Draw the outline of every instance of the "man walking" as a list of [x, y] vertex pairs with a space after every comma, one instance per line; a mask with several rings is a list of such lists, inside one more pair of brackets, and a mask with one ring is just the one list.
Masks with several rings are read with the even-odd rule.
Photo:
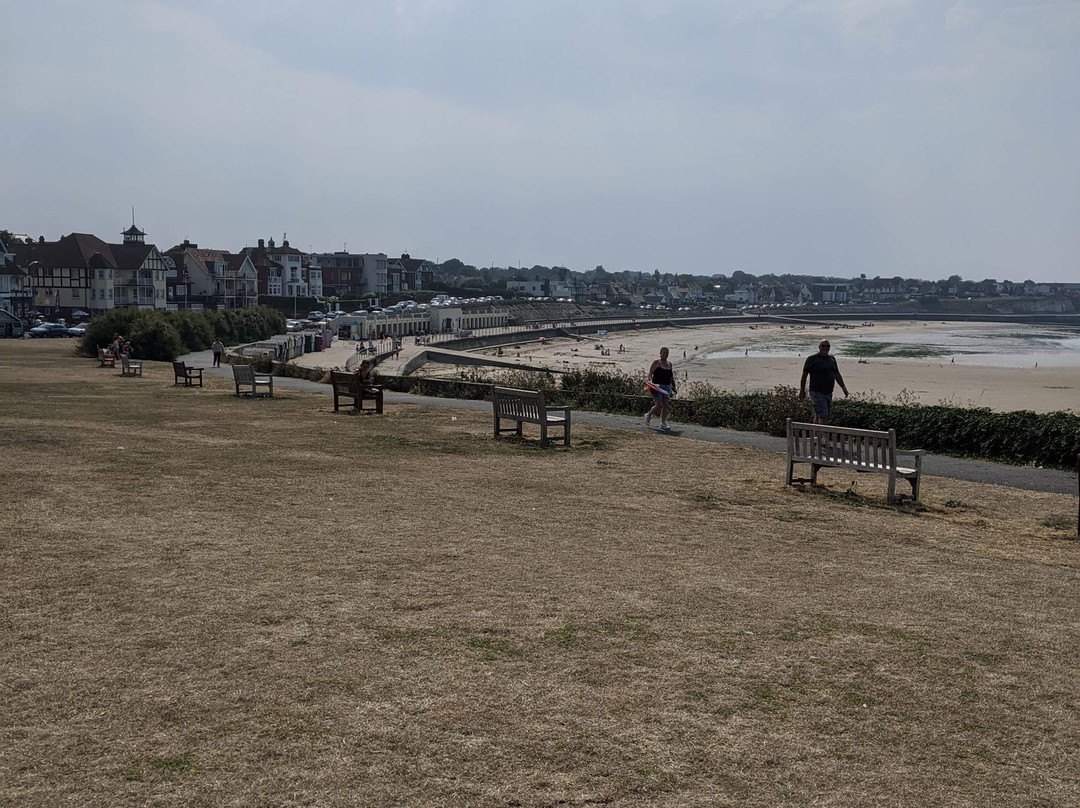
[[822, 340], [818, 347], [818, 353], [810, 356], [805, 360], [800, 381], [799, 399], [806, 399], [806, 383], [809, 376], [809, 397], [815, 413], [814, 424], [829, 424], [832, 395], [835, 383], [839, 383], [845, 397], [849, 395], [848, 390], [840, 373], [835, 358], [829, 355], [830, 347], [829, 340]]
[[225, 347], [219, 338], [215, 340], [211, 347], [213, 355], [213, 367], [220, 367]]

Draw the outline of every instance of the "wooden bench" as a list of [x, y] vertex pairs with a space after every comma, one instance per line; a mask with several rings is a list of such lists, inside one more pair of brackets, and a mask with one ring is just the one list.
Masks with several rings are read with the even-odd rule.
[[99, 367], [106, 367], [115, 368], [116, 357], [109, 351], [99, 347], [98, 351]]
[[[251, 365], [243, 364], [233, 364], [232, 368], [236, 390], [236, 396], [249, 395], [253, 398], [257, 395], [266, 395], [273, 398], [273, 375], [255, 372]], [[260, 387], [266, 387], [265, 393], [258, 393]]]
[[[501, 433], [513, 431], [518, 437], [522, 437], [522, 424], [527, 423], [538, 424], [540, 428], [540, 439], [542, 445], [548, 441], [547, 431], [549, 426], [562, 426], [564, 434], [563, 442], [566, 447], [570, 445], [571, 416], [569, 407], [546, 407], [544, 392], [497, 387], [492, 387], [492, 399], [494, 423], [494, 435], [496, 439]], [[517, 426], [501, 428], [500, 422], [504, 419], [514, 421]]]
[[[796, 422], [789, 418], [787, 422], [787, 462], [786, 483], [805, 482], [816, 484], [818, 471], [825, 466], [862, 472], [888, 474], [888, 501], [891, 505], [896, 498], [895, 489], [897, 478], [903, 478], [911, 484], [911, 500], [918, 501], [922, 458], [924, 450], [897, 450], [895, 430], [884, 431], [856, 429]], [[793, 478], [795, 463], [809, 463], [811, 468], [811, 478]], [[905, 458], [902, 465], [898, 455], [911, 455], [910, 462]]]
[[199, 387], [203, 386], [202, 368], [185, 366], [187, 365], [183, 362], [174, 361], [172, 364], [174, 369], [174, 385], [183, 383], [185, 387], [189, 387], [194, 386], [197, 381]]
[[338, 412], [342, 399], [348, 399], [355, 412], [364, 411], [363, 401], [370, 400], [374, 403], [374, 412], [381, 414], [383, 410], [383, 391], [381, 387], [370, 385], [362, 385], [359, 374], [337, 371], [331, 371], [331, 382], [333, 390], [334, 412]]
[[142, 377], [143, 373], [143, 369], [142, 362], [137, 360], [132, 360], [129, 355], [121, 355], [121, 362], [122, 376]]

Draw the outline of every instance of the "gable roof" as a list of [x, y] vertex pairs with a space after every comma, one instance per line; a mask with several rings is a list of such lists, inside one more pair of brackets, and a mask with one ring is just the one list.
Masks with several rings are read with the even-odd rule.
[[16, 276], [22, 278], [28, 277], [28, 273], [11, 258], [4, 255], [0, 254], [0, 275]]
[[96, 255], [102, 256], [99, 261], [104, 261], [105, 266], [116, 267], [116, 262], [109, 244], [90, 234], [72, 233], [52, 242], [32, 242], [13, 245], [15, 254], [20, 264], [27, 266], [34, 262], [51, 267], [89, 267], [91, 259]]
[[72, 233], [53, 242], [35, 242], [15, 244], [14, 253], [19, 263], [25, 267], [34, 262], [51, 267], [71, 267], [133, 269], [140, 268], [150, 253], [156, 249], [155, 245], [143, 243], [109, 244], [92, 234]]
[[133, 243], [114, 245], [108, 245], [111, 249], [116, 261], [115, 267], [122, 270], [131, 269], [138, 269], [143, 265], [150, 253], [156, 251], [156, 246], [140, 242]]

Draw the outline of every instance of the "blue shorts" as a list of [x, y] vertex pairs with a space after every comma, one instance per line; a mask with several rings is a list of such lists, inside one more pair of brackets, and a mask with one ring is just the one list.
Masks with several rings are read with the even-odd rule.
[[815, 415], [820, 418], [827, 419], [830, 413], [832, 394], [810, 391], [809, 396]]
[[656, 386], [659, 387], [662, 392], [658, 393], [654, 393], [654, 403], [659, 404], [670, 400], [672, 389], [672, 384], [660, 384]]

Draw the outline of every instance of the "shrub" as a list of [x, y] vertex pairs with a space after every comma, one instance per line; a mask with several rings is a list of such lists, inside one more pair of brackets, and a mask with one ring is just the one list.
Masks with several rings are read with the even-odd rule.
[[[93, 318], [90, 322], [80, 345], [81, 354], [88, 356], [96, 356], [98, 348], [110, 345], [115, 335], [119, 334], [130, 340], [136, 357], [152, 360], [169, 361], [188, 351], [206, 350], [217, 338], [229, 345], [263, 340], [285, 331], [284, 317], [278, 312], [264, 307], [249, 309], [233, 309], [221, 311], [192, 312], [187, 310], [174, 312], [160, 310], [116, 309]], [[141, 333], [140, 343], [154, 345], [159, 354], [145, 354], [134, 338], [134, 333]], [[179, 347], [174, 352], [172, 338], [161, 333], [162, 323], [178, 337]], [[161, 351], [172, 352], [167, 358]], [[158, 335], [150, 338], [151, 332]]]
[[174, 361], [184, 350], [184, 344], [178, 331], [161, 312], [151, 312], [135, 320], [128, 336], [134, 356], [154, 361]]

